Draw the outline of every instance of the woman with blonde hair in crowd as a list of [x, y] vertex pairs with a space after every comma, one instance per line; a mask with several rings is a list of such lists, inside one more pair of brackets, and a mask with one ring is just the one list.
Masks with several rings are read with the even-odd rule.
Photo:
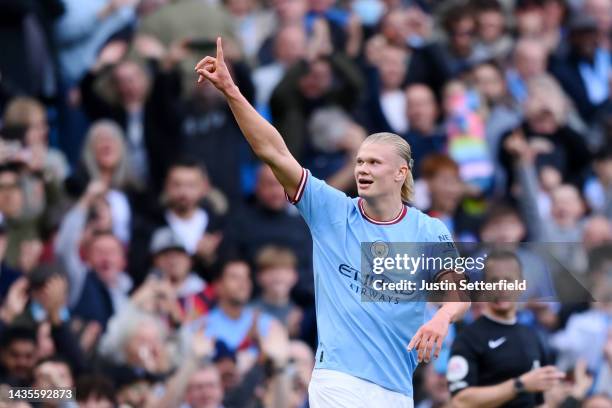
[[112, 218], [113, 232], [122, 242], [128, 243], [130, 236], [130, 226], [132, 214], [132, 194], [138, 191], [138, 187], [131, 175], [123, 131], [115, 121], [103, 119], [93, 123], [86, 135], [81, 162], [74, 174], [66, 180], [66, 189], [70, 195], [77, 198], [82, 194], [91, 182], [98, 181], [104, 185], [105, 189], [103, 197], [108, 204]]

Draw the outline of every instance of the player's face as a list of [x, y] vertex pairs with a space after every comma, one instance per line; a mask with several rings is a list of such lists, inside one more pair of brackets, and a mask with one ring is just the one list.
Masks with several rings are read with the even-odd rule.
[[359, 196], [365, 198], [376, 198], [393, 194], [400, 191], [408, 170], [406, 162], [399, 157], [392, 145], [383, 143], [369, 143], [366, 141], [361, 146], [357, 154], [354, 174], [356, 181]]

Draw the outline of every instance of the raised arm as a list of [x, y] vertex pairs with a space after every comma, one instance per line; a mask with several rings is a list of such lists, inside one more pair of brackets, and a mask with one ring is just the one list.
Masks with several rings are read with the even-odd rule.
[[217, 57], [207, 56], [196, 65], [195, 69], [199, 75], [198, 83], [208, 80], [225, 96], [236, 120], [247, 141], [257, 156], [271, 167], [276, 177], [283, 186], [289, 196], [294, 197], [298, 189], [302, 175], [302, 168], [295, 158], [290, 153], [280, 133], [256, 111], [242, 94], [233, 81], [224, 60], [221, 37], [217, 41]]

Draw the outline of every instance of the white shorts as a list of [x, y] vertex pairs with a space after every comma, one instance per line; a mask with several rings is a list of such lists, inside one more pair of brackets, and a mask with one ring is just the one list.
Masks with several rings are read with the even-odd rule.
[[403, 394], [386, 389], [376, 384], [339, 371], [324, 369], [314, 369], [308, 391], [310, 408], [413, 408], [413, 399]]

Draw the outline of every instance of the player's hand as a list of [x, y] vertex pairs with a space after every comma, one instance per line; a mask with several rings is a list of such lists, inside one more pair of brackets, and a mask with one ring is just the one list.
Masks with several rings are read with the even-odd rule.
[[225, 94], [235, 86], [224, 59], [224, 56], [221, 37], [217, 37], [217, 47], [216, 58], [211, 56], [207, 56], [199, 62], [195, 67], [196, 72], [199, 74], [198, 83], [208, 80], [219, 90]]
[[565, 373], [559, 370], [554, 366], [549, 365], [544, 367], [538, 368], [530, 371], [522, 375], [519, 379], [522, 381], [527, 392], [544, 392], [549, 390], [557, 384], [565, 377]]
[[449, 325], [451, 321], [449, 316], [443, 313], [436, 313], [432, 319], [420, 327], [410, 342], [407, 347], [408, 351], [412, 351], [415, 347], [418, 352], [418, 362], [428, 362], [433, 358], [438, 358], [442, 345], [443, 341], [447, 334]]

